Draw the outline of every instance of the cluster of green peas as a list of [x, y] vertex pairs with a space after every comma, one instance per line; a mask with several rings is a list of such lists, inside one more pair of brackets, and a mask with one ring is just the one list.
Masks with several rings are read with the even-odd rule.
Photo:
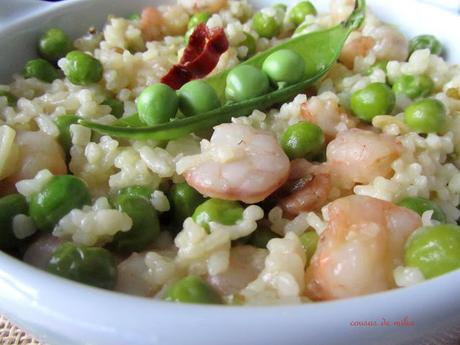
[[[66, 57], [67, 63], [64, 74], [72, 84], [85, 86], [97, 83], [102, 79], [103, 73], [103, 66], [99, 60], [86, 53], [74, 49], [72, 41], [64, 31], [58, 28], [49, 28], [39, 39], [37, 51], [41, 58], [31, 59], [25, 64], [23, 74], [25, 78], [35, 78], [44, 82], [51, 83], [56, 79], [60, 78], [60, 73], [56, 66], [57, 61], [61, 58]], [[112, 115], [120, 118], [124, 112], [124, 106], [122, 102], [111, 95], [107, 94], [101, 104], [110, 106]], [[7, 96], [8, 105], [14, 106], [17, 100], [11, 93], [4, 91], [0, 91], [0, 96]]]
[[[425, 98], [432, 94], [435, 88], [433, 80], [428, 75], [403, 75], [395, 80], [391, 88], [385, 83], [371, 83], [366, 87], [353, 93], [350, 100], [351, 109], [357, 117], [366, 122], [371, 122], [374, 117], [378, 115], [389, 114], [393, 111], [397, 94], [402, 94], [415, 101], [404, 110], [404, 121], [410, 129], [416, 132], [425, 134], [430, 133], [437, 133], [441, 132], [445, 129], [447, 117], [445, 106], [440, 101], [430, 98]], [[432, 54], [441, 55], [443, 50], [441, 43], [433, 35], [423, 35], [413, 38], [410, 42], [410, 52], [420, 49], [429, 49]], [[379, 68], [386, 71], [387, 61], [380, 61], [372, 68]]]
[[[261, 96], [271, 91], [274, 86], [280, 88], [297, 83], [304, 78], [305, 63], [302, 57], [293, 50], [283, 49], [273, 53], [266, 58], [261, 69], [245, 64], [238, 65], [229, 72], [226, 79], [225, 95], [228, 102], [241, 102]], [[159, 83], [150, 86], [143, 90], [137, 99], [137, 108], [140, 120], [148, 125], [155, 125], [168, 122], [175, 116], [178, 110], [185, 116], [192, 116], [208, 112], [222, 106], [215, 90], [203, 80], [192, 80], [184, 85], [176, 92], [167, 85]], [[291, 159], [303, 157], [310, 153], [319, 151], [324, 142], [324, 135], [320, 127], [311, 123], [303, 122], [290, 127], [281, 137], [281, 144], [286, 153]]]
[[[447, 117], [445, 106], [439, 101], [428, 97], [433, 93], [435, 86], [433, 80], [425, 75], [404, 75], [395, 80], [391, 89], [386, 83], [373, 83], [364, 88], [353, 93], [351, 97], [351, 109], [356, 116], [366, 122], [371, 122], [376, 115], [390, 114], [394, 108], [396, 94], [402, 94], [415, 101], [404, 110], [404, 121], [411, 130], [422, 134], [442, 132], [445, 128]], [[460, 268], [460, 227], [452, 224], [446, 224], [446, 217], [443, 211], [432, 201], [418, 197], [409, 197], [397, 202], [398, 205], [411, 209], [421, 215], [426, 211], [433, 210], [432, 218], [440, 223], [440, 225], [422, 228], [414, 232], [407, 242], [405, 250], [405, 265], [413, 267], [417, 267], [427, 279], [432, 278], [456, 269]], [[433, 35], [423, 35], [413, 38], [410, 42], [410, 52], [420, 49], [429, 49], [433, 55], [441, 55], [443, 50], [441, 43]], [[373, 67], [385, 70], [387, 62], [380, 61]]]
[[[65, 242], [56, 248], [47, 266], [48, 272], [79, 282], [106, 289], [114, 289], [117, 279], [117, 257], [147, 249], [158, 236], [160, 232], [160, 223], [163, 219], [152, 206], [150, 201], [153, 190], [150, 186], [132, 186], [120, 190], [109, 199], [113, 207], [129, 215], [133, 222], [132, 228], [127, 232], [120, 232], [104, 247], [92, 247]], [[0, 199], [0, 250], [12, 252], [29, 244], [31, 239], [17, 239], [13, 231], [13, 218], [19, 214], [28, 214], [41, 233], [50, 233], [62, 217], [73, 209], [79, 209], [91, 203], [91, 197], [87, 185], [79, 178], [72, 175], [59, 175], [53, 177], [40, 191], [27, 200], [21, 194], [11, 194]], [[227, 225], [233, 225], [243, 217], [243, 208], [238, 202], [215, 199], [207, 199], [184, 182], [172, 185], [167, 194], [172, 209], [166, 214], [165, 227], [175, 234], [187, 217], [191, 217], [209, 233], [209, 222], [216, 222]], [[180, 302], [211, 303], [222, 302], [217, 293], [213, 292], [211, 287], [199, 277], [188, 277], [172, 284], [165, 294], [163, 298]], [[264, 248], [270, 239], [278, 236], [267, 229], [260, 228], [242, 242]]]
[[270, 39], [276, 36], [280, 33], [285, 15], [287, 15], [287, 21], [293, 25], [298, 30], [302, 30], [302, 23], [305, 19], [306, 16], [310, 15], [317, 16], [317, 11], [314, 5], [309, 1], [300, 1], [287, 12], [287, 6], [283, 4], [278, 4], [274, 5], [274, 8], [280, 16], [274, 16], [262, 11], [256, 13], [252, 19], [252, 28], [256, 31], [259, 36]]

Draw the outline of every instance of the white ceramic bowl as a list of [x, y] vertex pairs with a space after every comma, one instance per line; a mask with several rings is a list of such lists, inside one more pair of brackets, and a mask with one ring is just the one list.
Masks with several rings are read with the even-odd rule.
[[[50, 345], [184, 345], [223, 345], [246, 344], [256, 345], [283, 344], [295, 345], [374, 344], [456, 344], [460, 336], [460, 270], [413, 287], [340, 301], [293, 306], [259, 307], [228, 307], [173, 304], [109, 292], [85, 286], [50, 275], [0, 253], [0, 311], [20, 326]], [[108, 13], [125, 15], [155, 2], [151, 0], [70, 0], [63, 3], [41, 3], [36, 0], [1, 0], [0, 13], [0, 82], [7, 82], [13, 72], [19, 71], [27, 58], [33, 56], [38, 34], [49, 26], [60, 26], [75, 37], [82, 35], [90, 24], [102, 25]], [[449, 60], [460, 62], [460, 45], [456, 45], [457, 35], [460, 30], [460, 18], [454, 15], [427, 5], [421, 5], [411, 0], [368, 0], [370, 6], [383, 19], [397, 25], [409, 35], [431, 33], [436, 35], [447, 45]], [[255, 0], [256, 5], [266, 5], [269, 1]], [[327, 5], [324, 1], [316, 1], [324, 10]], [[363, 322], [372, 322], [374, 326], [362, 326]]]

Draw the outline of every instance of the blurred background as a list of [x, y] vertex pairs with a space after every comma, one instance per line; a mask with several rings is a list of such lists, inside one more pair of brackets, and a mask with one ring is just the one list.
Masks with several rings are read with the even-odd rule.
[[458, 13], [460, 13], [460, 0], [420, 0], [420, 1], [428, 3], [442, 7], [448, 10], [454, 11]]

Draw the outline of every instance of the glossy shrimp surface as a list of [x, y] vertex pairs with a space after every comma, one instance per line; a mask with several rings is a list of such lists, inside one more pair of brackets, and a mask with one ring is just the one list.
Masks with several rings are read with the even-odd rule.
[[360, 183], [364, 184], [371, 183], [378, 176], [388, 177], [393, 173], [391, 163], [399, 157], [402, 151], [402, 147], [396, 138], [382, 134], [360, 129], [353, 129], [339, 133], [337, 136], [327, 147], [327, 162], [328, 168], [334, 178], [345, 188], [351, 188], [353, 184]]
[[326, 92], [318, 96], [314, 96], [308, 99], [301, 107], [301, 113], [303, 118], [308, 121], [314, 123], [320, 127], [324, 132], [326, 141], [330, 141], [334, 139], [339, 132], [351, 128], [356, 127], [357, 123], [356, 119], [348, 114], [339, 104], [339, 100], [337, 96], [330, 92]]
[[288, 158], [279, 145], [275, 137], [266, 131], [254, 129], [250, 126], [237, 124], [223, 124], [214, 128], [214, 133], [211, 138], [210, 142], [204, 141], [201, 154], [185, 158], [178, 162], [178, 172], [182, 173], [188, 184], [203, 194], [212, 197], [228, 200], [238, 200], [248, 203], [256, 203], [263, 200], [282, 185], [288, 179], [290, 163]]
[[352, 195], [344, 198], [338, 199], [327, 206], [329, 221], [327, 228], [321, 235], [317, 250], [307, 271], [306, 277], [307, 283], [307, 295], [311, 298], [318, 300], [338, 299], [368, 294], [389, 289], [395, 287], [393, 276], [393, 269], [403, 261], [404, 245], [410, 234], [422, 225], [420, 216], [411, 210], [399, 207], [389, 202], [365, 196]]
[[11, 192], [15, 190], [14, 184], [21, 180], [33, 178], [40, 170], [47, 169], [55, 175], [67, 173], [67, 169], [64, 152], [62, 148], [56, 140], [50, 136], [42, 132], [22, 131], [16, 132], [15, 143], [19, 149], [16, 164], [16, 168], [13, 174], [12, 174], [2, 181], [0, 181], [0, 189]]
[[142, 10], [141, 16], [141, 20], [140, 25], [142, 33], [144, 40], [148, 41], [160, 39], [162, 35], [161, 28], [163, 24], [163, 19], [161, 13], [155, 8], [151, 7], [147, 7]]
[[362, 35], [361, 33], [356, 32], [354, 36], [352, 34], [345, 44], [343, 48], [340, 56], [339, 61], [343, 63], [347, 68], [352, 69], [354, 65], [355, 58], [359, 56], [366, 56], [371, 50], [375, 44], [375, 40], [371, 37]]

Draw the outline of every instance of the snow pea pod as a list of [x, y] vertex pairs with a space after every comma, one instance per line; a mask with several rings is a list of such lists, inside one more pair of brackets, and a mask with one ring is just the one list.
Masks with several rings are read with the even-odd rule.
[[[181, 137], [192, 132], [210, 128], [221, 123], [230, 121], [232, 117], [246, 116], [256, 109], [265, 109], [275, 104], [288, 101], [318, 80], [336, 63], [345, 41], [351, 32], [359, 27], [365, 19], [365, 0], [357, 0], [354, 11], [346, 21], [329, 29], [300, 35], [266, 51], [258, 54], [241, 64], [250, 65], [261, 69], [264, 61], [268, 56], [277, 51], [283, 49], [291, 50], [299, 54], [305, 62], [305, 75], [304, 79], [294, 84], [248, 100], [227, 104], [219, 108], [194, 116], [183, 119], [179, 119], [149, 127], [137, 127], [136, 114], [128, 120], [124, 119], [118, 126], [107, 126], [82, 119], [78, 122], [101, 133], [113, 136], [141, 140], [169, 140]], [[214, 75], [204, 80], [214, 88], [219, 98], [224, 102], [226, 81], [230, 69]]]

